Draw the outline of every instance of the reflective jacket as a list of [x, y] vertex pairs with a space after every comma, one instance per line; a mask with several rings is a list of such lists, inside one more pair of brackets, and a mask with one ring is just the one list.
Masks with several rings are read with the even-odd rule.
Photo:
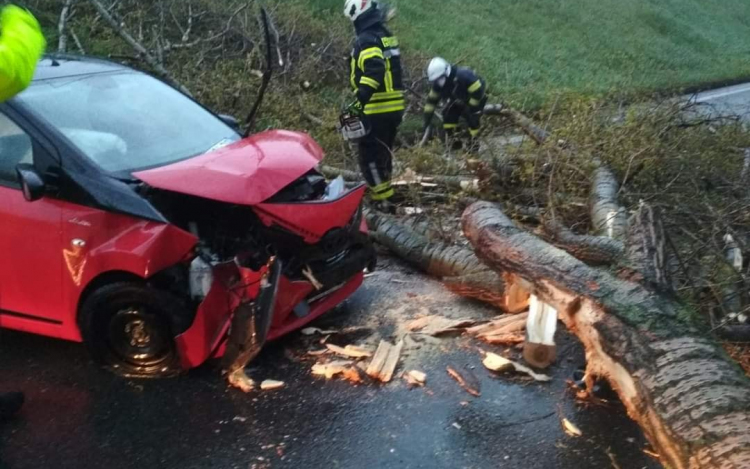
[[427, 120], [430, 121], [438, 104], [442, 100], [452, 103], [457, 102], [468, 106], [471, 113], [481, 112], [484, 103], [486, 92], [486, 82], [472, 70], [468, 68], [452, 66], [452, 72], [441, 89], [436, 82], [434, 83], [429, 93], [427, 101], [424, 110]]
[[0, 14], [0, 102], [7, 100], [25, 89], [32, 80], [36, 64], [43, 54], [46, 43], [37, 20], [27, 11], [12, 5], [4, 8]]
[[373, 10], [359, 18], [355, 23], [357, 36], [350, 60], [350, 83], [359, 101], [364, 107], [364, 114], [369, 115], [403, 111], [405, 107], [401, 60], [398, 39], [385, 28], [380, 11]]

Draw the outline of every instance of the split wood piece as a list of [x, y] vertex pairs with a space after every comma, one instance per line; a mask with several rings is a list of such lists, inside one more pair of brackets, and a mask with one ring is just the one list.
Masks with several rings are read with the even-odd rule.
[[481, 386], [479, 381], [473, 373], [467, 367], [460, 367], [453, 365], [449, 365], [446, 369], [447, 373], [454, 379], [455, 379], [462, 388], [470, 394], [476, 397], [481, 396]]
[[525, 326], [528, 315], [528, 312], [512, 315], [503, 315], [487, 323], [468, 328], [466, 332], [470, 335], [476, 336], [515, 332], [522, 330]]
[[246, 373], [244, 369], [241, 368], [227, 373], [227, 380], [230, 385], [246, 393], [248, 393], [255, 388], [255, 383]]
[[561, 422], [562, 426], [564, 430], [569, 436], [576, 437], [581, 437], [583, 434], [580, 429], [566, 418], [563, 418]]
[[504, 333], [506, 334], [501, 334], [483, 335], [478, 338], [484, 342], [494, 345], [508, 346], [512, 346], [520, 344], [524, 344], [526, 342], [526, 338], [525, 334], [521, 333]]
[[382, 382], [390, 382], [397, 366], [404, 343], [403, 338], [395, 346], [386, 341], [381, 341], [366, 371], [367, 375]]
[[321, 363], [316, 363], [312, 368], [312, 373], [315, 375], [325, 376], [327, 379], [331, 379], [338, 374], [343, 373], [355, 363], [352, 361], [331, 361], [333, 362]]
[[483, 361], [483, 365], [488, 369], [495, 372], [516, 371], [516, 372], [526, 374], [537, 381], [544, 382], [551, 381], [550, 377], [546, 375], [536, 373], [531, 369], [523, 365], [493, 353], [487, 353]]
[[426, 382], [426, 373], [416, 370], [412, 370], [404, 374], [404, 377], [410, 386], [423, 386]]
[[345, 347], [341, 347], [333, 344], [325, 343], [326, 347], [332, 352], [346, 357], [354, 358], [358, 358], [371, 357], [373, 353], [364, 348], [352, 345], [346, 345]]
[[416, 319], [410, 322], [406, 325], [407, 331], [434, 336], [455, 332], [459, 332], [468, 327], [478, 322], [473, 319], [452, 319], [437, 315], [428, 315]]
[[591, 267], [514, 225], [495, 205], [479, 203], [468, 208], [463, 215], [464, 231], [480, 257], [498, 271], [514, 273], [523, 279], [540, 299], [556, 309], [567, 326], [583, 343], [587, 356], [587, 376], [598, 376], [607, 379], [618, 394], [629, 414], [640, 425], [649, 441], [661, 456], [664, 464], [676, 469], [699, 468], [738, 468], [750, 466], [750, 380], [714, 341], [688, 321], [698, 313], [670, 296], [657, 293], [636, 283], [618, 278], [609, 272]]
[[283, 388], [286, 384], [282, 381], [272, 380], [264, 380], [261, 384], [260, 386], [261, 390], [274, 390]]

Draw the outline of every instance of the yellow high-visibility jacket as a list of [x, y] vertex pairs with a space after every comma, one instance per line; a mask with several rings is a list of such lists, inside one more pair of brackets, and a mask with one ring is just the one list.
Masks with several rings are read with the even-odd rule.
[[44, 51], [46, 44], [38, 22], [31, 13], [21, 8], [11, 5], [4, 8], [0, 14], [0, 102], [7, 100], [25, 89], [32, 80], [36, 65]]

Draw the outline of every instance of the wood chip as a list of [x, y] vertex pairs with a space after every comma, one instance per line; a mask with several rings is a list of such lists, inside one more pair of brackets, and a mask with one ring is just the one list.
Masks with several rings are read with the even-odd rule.
[[552, 380], [549, 376], [537, 373], [525, 366], [511, 360], [505, 358], [493, 353], [487, 353], [483, 361], [483, 365], [489, 370], [497, 372], [511, 371], [512, 370], [521, 373], [527, 374], [537, 381], [546, 382]]
[[358, 367], [354, 366], [355, 367], [350, 367], [344, 370], [342, 374], [343, 378], [353, 383], [362, 383], [363, 379]]
[[312, 372], [314, 375], [318, 375], [325, 376], [327, 380], [332, 378], [338, 374], [345, 372], [347, 368], [351, 367], [353, 363], [352, 361], [334, 361], [327, 363], [316, 363], [312, 368]]
[[482, 335], [478, 337], [482, 340], [487, 343], [495, 345], [501, 345], [510, 346], [519, 344], [524, 343], [526, 339], [524, 334], [516, 334], [510, 333], [512, 334], [486, 335]]
[[314, 356], [322, 356], [331, 353], [330, 350], [326, 349], [320, 349], [318, 350], [311, 350], [307, 351], [307, 355]]
[[[468, 328], [466, 332], [471, 335], [477, 336], [482, 335], [489, 335], [496, 334], [506, 326], [513, 325], [517, 323], [525, 324], [528, 317], [528, 312], [524, 313], [511, 315], [503, 315], [487, 323]], [[512, 329], [519, 326], [513, 326], [510, 332], [515, 332]]]
[[323, 330], [318, 328], [312, 327], [307, 327], [309, 328], [305, 328], [300, 331], [303, 335], [309, 336], [318, 334], [319, 335], [326, 335], [335, 334], [339, 331], [333, 330]]
[[452, 332], [457, 332], [478, 322], [473, 319], [452, 319], [436, 315], [428, 315], [416, 319], [408, 323], [406, 327], [409, 331], [429, 335], [435, 336]]
[[344, 347], [342, 347], [332, 344], [326, 344], [326, 346], [329, 350], [335, 353], [347, 357], [354, 358], [358, 358], [371, 357], [373, 352], [364, 348], [352, 345], [348, 345]]
[[481, 395], [479, 381], [470, 370], [464, 368], [459, 371], [459, 367], [451, 366], [449, 365], [446, 369], [449, 375], [457, 381], [462, 388], [472, 395], [478, 397]]
[[561, 422], [564, 430], [569, 436], [577, 437], [581, 437], [583, 435], [580, 429], [566, 418], [563, 418]]
[[264, 380], [261, 384], [260, 386], [261, 390], [274, 390], [282, 388], [286, 385], [283, 381], [269, 380]]
[[410, 386], [423, 386], [426, 381], [426, 374], [423, 372], [415, 370], [412, 370], [404, 374], [404, 378]]
[[404, 341], [400, 340], [395, 346], [385, 341], [381, 341], [367, 369], [367, 374], [374, 379], [377, 379], [383, 382], [389, 382], [392, 378], [394, 372], [397, 367]]

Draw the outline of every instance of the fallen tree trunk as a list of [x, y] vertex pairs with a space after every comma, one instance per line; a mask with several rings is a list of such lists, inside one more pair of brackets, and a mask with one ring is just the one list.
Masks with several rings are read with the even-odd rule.
[[588, 364], [587, 378], [595, 375], [607, 378], [617, 392], [631, 417], [637, 421], [666, 465], [673, 468], [750, 468], [750, 381], [715, 343], [685, 321], [694, 312], [673, 298], [655, 293], [638, 284], [617, 278], [607, 272], [590, 267], [517, 227], [495, 205], [477, 202], [463, 214], [463, 227], [478, 256], [496, 271], [515, 273], [524, 280], [528, 289], [557, 310], [568, 328], [578, 336], [585, 346]]
[[622, 242], [611, 238], [599, 236], [581, 235], [574, 233], [567, 228], [551, 220], [545, 220], [542, 227], [543, 229], [542, 237], [548, 242], [572, 255], [578, 259], [588, 263], [600, 265], [607, 265], [616, 263], [622, 256], [624, 252], [624, 247]]
[[601, 166], [594, 173], [593, 182], [591, 192], [590, 208], [591, 218], [594, 230], [597, 235], [605, 236], [619, 240], [624, 240], [627, 230], [627, 213], [619, 204], [617, 200], [617, 195], [619, 190], [619, 186], [613, 173], [607, 167]]
[[395, 254], [426, 273], [441, 279], [447, 288], [458, 295], [479, 300], [491, 304], [511, 313], [516, 313], [525, 309], [528, 301], [528, 295], [524, 298], [502, 276], [483, 264], [470, 249], [446, 243], [433, 241], [409, 229], [391, 217], [371, 211], [365, 212], [371, 239], [386, 247]]

